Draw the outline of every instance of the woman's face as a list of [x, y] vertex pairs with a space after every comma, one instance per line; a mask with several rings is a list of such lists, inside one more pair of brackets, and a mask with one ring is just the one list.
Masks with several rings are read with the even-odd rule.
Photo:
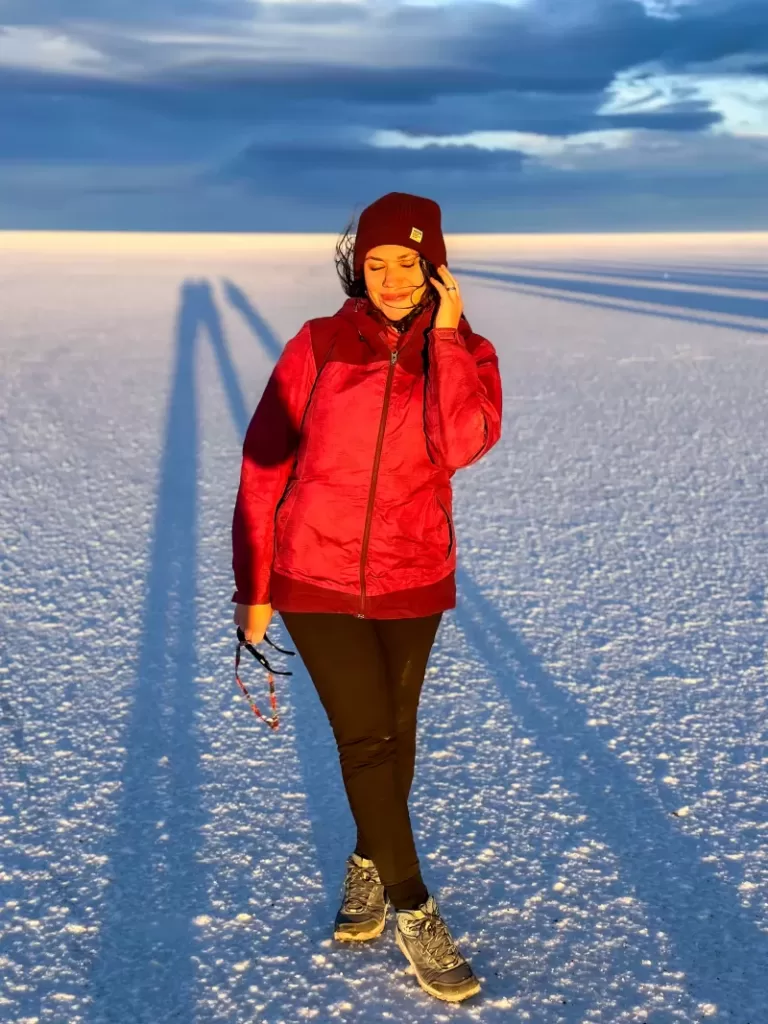
[[371, 301], [385, 316], [394, 321], [403, 318], [421, 301], [428, 287], [423, 274], [418, 251], [399, 245], [389, 244], [377, 246], [367, 252], [364, 263], [364, 276], [368, 295]]

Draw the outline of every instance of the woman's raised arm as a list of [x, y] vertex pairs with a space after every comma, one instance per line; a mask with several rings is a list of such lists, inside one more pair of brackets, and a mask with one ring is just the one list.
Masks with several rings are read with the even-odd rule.
[[430, 457], [436, 463], [451, 471], [474, 464], [493, 447], [501, 436], [502, 404], [502, 388], [496, 351], [490, 341], [476, 334], [469, 335], [466, 342], [458, 329], [440, 328], [429, 331], [428, 369], [425, 393], [425, 430]]

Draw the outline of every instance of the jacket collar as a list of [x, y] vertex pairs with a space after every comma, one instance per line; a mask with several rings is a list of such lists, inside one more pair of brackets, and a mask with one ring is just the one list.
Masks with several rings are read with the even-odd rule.
[[[387, 342], [387, 327], [385, 319], [367, 297], [360, 298], [348, 298], [335, 315], [352, 324], [363, 342], [367, 342], [374, 350], [382, 351], [388, 355], [391, 350]], [[415, 318], [402, 334], [397, 345], [399, 351], [415, 337], [422, 337], [431, 327], [435, 311], [435, 303], [429, 303]], [[463, 314], [459, 326], [460, 334], [465, 342], [472, 332], [469, 324]]]

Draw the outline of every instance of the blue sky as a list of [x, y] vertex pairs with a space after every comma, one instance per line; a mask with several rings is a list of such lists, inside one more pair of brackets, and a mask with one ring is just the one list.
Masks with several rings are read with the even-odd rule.
[[164, 230], [339, 231], [368, 201], [392, 189], [427, 195], [442, 203], [445, 231], [751, 230], [768, 228], [768, 0], [533, 0], [430, 2], [332, 0], [0, 0], [0, 228], [63, 228]]

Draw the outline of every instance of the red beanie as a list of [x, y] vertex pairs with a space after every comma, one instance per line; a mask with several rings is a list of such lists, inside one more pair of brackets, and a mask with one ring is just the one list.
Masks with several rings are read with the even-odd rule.
[[364, 260], [369, 250], [377, 246], [387, 244], [401, 245], [416, 250], [436, 267], [447, 264], [446, 249], [441, 227], [441, 210], [437, 203], [427, 198], [400, 192], [390, 192], [366, 207], [360, 215], [355, 238], [353, 265], [355, 276], [362, 276]]

